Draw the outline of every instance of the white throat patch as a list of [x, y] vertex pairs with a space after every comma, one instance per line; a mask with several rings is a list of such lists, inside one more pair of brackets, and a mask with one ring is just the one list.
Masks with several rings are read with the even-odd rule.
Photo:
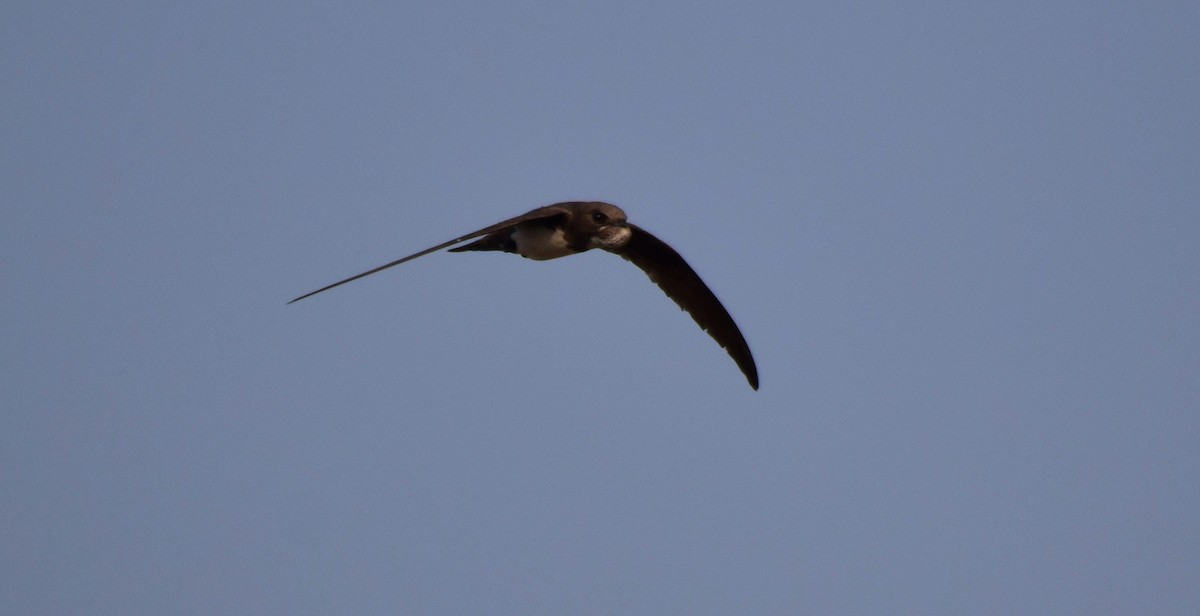
[[592, 247], [610, 251], [621, 248], [627, 244], [631, 238], [632, 232], [630, 228], [626, 226], [612, 226], [605, 229], [606, 233], [599, 234], [591, 238], [590, 243]]

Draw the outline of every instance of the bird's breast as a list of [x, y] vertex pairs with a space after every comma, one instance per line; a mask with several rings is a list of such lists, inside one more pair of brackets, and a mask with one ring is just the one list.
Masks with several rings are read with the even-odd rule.
[[537, 260], [548, 260], [570, 255], [579, 252], [570, 246], [561, 227], [548, 228], [540, 225], [520, 225], [513, 231], [512, 238], [516, 246], [516, 252], [526, 258]]

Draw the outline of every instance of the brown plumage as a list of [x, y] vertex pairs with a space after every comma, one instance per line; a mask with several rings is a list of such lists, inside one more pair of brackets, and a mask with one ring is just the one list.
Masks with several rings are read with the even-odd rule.
[[548, 260], [599, 248], [618, 255], [640, 268], [732, 357], [752, 387], [757, 390], [759, 384], [756, 365], [750, 350], [740, 330], [722, 304], [677, 251], [647, 231], [627, 222], [625, 213], [617, 206], [601, 202], [564, 202], [540, 208], [462, 236], [326, 286], [291, 300], [289, 304], [413, 259], [479, 237], [471, 244], [450, 248], [451, 252], [474, 251], [500, 251], [514, 253], [536, 260]]

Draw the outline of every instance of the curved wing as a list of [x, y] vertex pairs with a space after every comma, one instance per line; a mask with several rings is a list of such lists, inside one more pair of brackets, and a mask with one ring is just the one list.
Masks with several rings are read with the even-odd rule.
[[729, 354], [744, 374], [752, 388], [758, 390], [759, 383], [756, 365], [749, 347], [737, 325], [718, 299], [678, 252], [653, 235], [633, 224], [628, 224], [632, 231], [630, 241], [616, 253], [641, 269], [706, 332]]
[[290, 300], [289, 304], [369, 275], [417, 258], [467, 240], [505, 229], [528, 221], [551, 217], [567, 213], [567, 209], [556, 205], [552, 205], [536, 209], [516, 217], [495, 224], [401, 258], [386, 264], [339, 281]]

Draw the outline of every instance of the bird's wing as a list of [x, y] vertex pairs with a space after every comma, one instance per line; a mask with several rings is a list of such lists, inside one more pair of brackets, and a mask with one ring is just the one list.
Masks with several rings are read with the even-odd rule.
[[567, 209], [557, 205], [552, 205], [539, 208], [518, 216], [495, 224], [412, 254], [375, 268], [336, 282], [291, 300], [289, 304], [355, 280], [400, 264], [464, 241], [495, 232], [529, 221], [553, 217], [567, 213]]
[[705, 331], [729, 354], [747, 378], [752, 388], [757, 390], [759, 385], [756, 365], [749, 347], [737, 325], [718, 299], [678, 252], [650, 233], [630, 223], [632, 232], [630, 241], [616, 253], [641, 269]]

